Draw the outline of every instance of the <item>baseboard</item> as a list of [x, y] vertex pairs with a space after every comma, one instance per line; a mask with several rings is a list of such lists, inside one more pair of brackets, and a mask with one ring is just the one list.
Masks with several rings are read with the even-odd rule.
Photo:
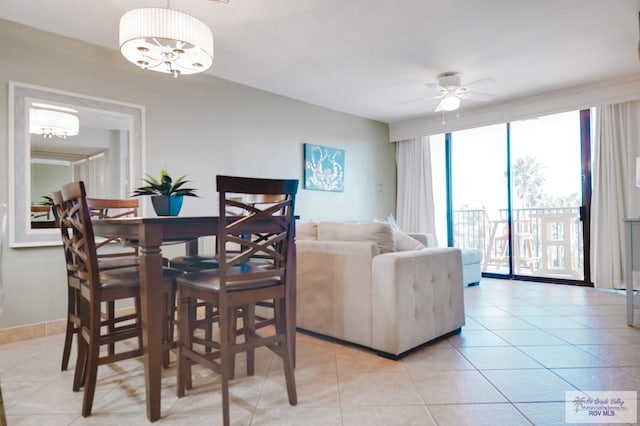
[[0, 329], [0, 345], [38, 338], [57, 334], [64, 333], [66, 325], [66, 320], [57, 320], [54, 321], [32, 324], [10, 328]]
[[[0, 329], [0, 345], [5, 344], [12, 343], [64, 333], [66, 328], [66, 319], [46, 322], [38, 323], [15, 327]], [[134, 313], [134, 307], [129, 307], [127, 308], [119, 309], [118, 314]]]

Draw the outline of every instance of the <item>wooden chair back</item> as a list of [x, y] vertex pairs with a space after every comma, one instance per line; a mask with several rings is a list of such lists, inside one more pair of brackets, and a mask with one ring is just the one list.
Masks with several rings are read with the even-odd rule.
[[[96, 219], [134, 217], [138, 216], [139, 202], [138, 198], [118, 199], [108, 199], [87, 197], [86, 200], [92, 219]], [[99, 258], [129, 256], [138, 256], [138, 246], [130, 247], [126, 250], [120, 250], [108, 253], [100, 252], [100, 249], [107, 246], [112, 243], [125, 243], [117, 238], [104, 238], [96, 242], [96, 246]]]
[[[221, 176], [217, 176], [216, 182], [219, 195], [219, 215], [223, 218], [228, 210], [242, 210], [246, 213], [233, 221], [220, 220], [217, 241], [219, 257], [219, 271], [221, 292], [232, 291], [237, 288], [251, 287], [251, 283], [260, 281], [277, 280], [286, 284], [287, 263], [289, 251], [292, 247], [294, 234], [293, 223], [293, 214], [298, 184], [298, 180], [282, 180]], [[242, 268], [254, 257], [266, 257], [272, 260], [273, 268], [258, 268], [254, 271], [240, 274], [234, 273], [233, 269]], [[258, 195], [269, 196], [273, 201], [263, 204], [254, 202]]]
[[67, 184], [62, 187], [62, 201], [58, 210], [62, 239], [66, 256], [68, 273], [87, 283], [92, 293], [100, 294], [100, 286], [97, 250], [91, 220], [91, 215], [86, 200], [85, 184], [81, 181]]

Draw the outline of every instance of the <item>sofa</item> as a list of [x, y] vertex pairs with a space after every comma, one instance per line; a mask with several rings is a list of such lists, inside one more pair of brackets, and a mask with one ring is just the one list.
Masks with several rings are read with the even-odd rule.
[[[297, 325], [299, 329], [369, 348], [385, 356], [397, 358], [414, 348], [438, 338], [458, 331], [465, 323], [461, 253], [459, 249], [427, 247], [409, 235], [394, 229], [387, 222], [354, 223], [333, 222], [308, 222], [296, 224], [297, 266]], [[433, 239], [422, 234], [422, 239], [428, 243]]]

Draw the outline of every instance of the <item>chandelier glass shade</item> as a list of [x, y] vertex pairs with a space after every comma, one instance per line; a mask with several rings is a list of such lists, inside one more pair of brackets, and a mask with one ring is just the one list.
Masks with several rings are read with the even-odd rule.
[[166, 8], [140, 8], [126, 12], [120, 19], [119, 35], [120, 49], [122, 54], [126, 59], [144, 69], [172, 74], [176, 78], [181, 74], [192, 74], [205, 71], [212, 65], [214, 52], [213, 37], [211, 30], [205, 23], [190, 15], [174, 10]]
[[454, 95], [447, 95], [442, 99], [440, 104], [440, 108], [445, 111], [453, 111], [458, 109], [460, 105], [461, 101], [460, 98]]
[[76, 136], [79, 132], [79, 118], [75, 115], [64, 111], [39, 108], [30, 108], [29, 113], [29, 130], [31, 134], [40, 134], [47, 138], [59, 137], [65, 139], [70, 136]]

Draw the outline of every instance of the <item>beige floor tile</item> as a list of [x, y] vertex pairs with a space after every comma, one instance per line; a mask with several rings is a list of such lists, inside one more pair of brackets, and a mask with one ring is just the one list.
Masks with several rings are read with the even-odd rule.
[[341, 406], [376, 406], [399, 405], [412, 405], [422, 403], [422, 400], [414, 383], [406, 372], [379, 373], [345, 373], [338, 374], [340, 398]]
[[529, 323], [514, 316], [498, 316], [490, 317], [478, 316], [474, 316], [473, 319], [486, 328], [494, 331], [499, 330], [511, 330], [534, 329], [535, 327]]
[[457, 334], [448, 338], [448, 341], [455, 347], [480, 346], [509, 346], [509, 343], [508, 343], [489, 330], [465, 330], [464, 327], [460, 334]]
[[363, 425], [372, 426], [436, 426], [436, 423], [428, 409], [423, 405], [414, 405], [410, 406], [392, 406], [370, 407], [342, 407], [342, 424], [345, 426], [359, 426]]
[[251, 422], [252, 426], [270, 425], [289, 426], [324, 426], [341, 425], [341, 415], [339, 407], [317, 407], [285, 406], [287, 407], [269, 408], [257, 408]]
[[544, 402], [540, 403], [516, 403], [515, 406], [525, 417], [535, 425], [553, 426], [558, 425], [566, 425], [566, 421], [565, 402]]
[[434, 418], [439, 426], [486, 426], [507, 425], [511, 426], [524, 425], [530, 425], [526, 418], [511, 404], [458, 404], [454, 405], [430, 405], [429, 408]]
[[568, 316], [567, 318], [577, 323], [583, 324], [589, 328], [602, 329], [617, 328], [621, 328], [625, 329], [628, 327], [626, 321], [626, 315], [622, 313], [618, 315], [594, 316]]
[[511, 315], [522, 317], [535, 316], [544, 316], [553, 315], [553, 313], [548, 310], [538, 306], [534, 306], [529, 302], [523, 302], [527, 304], [520, 306], [508, 306], [501, 308], [507, 312]]
[[39, 414], [24, 415], [7, 415], [7, 424], [13, 426], [41, 426], [45, 425], [50, 426], [67, 426], [73, 424], [76, 419], [80, 421], [76, 424], [81, 424], [83, 422], [79, 418], [79, 414], [75, 415], [69, 414]]
[[432, 371], [463, 370], [471, 370], [475, 368], [458, 350], [452, 347], [438, 346], [440, 347], [431, 347], [409, 354], [400, 361], [409, 372]]
[[615, 335], [624, 339], [626, 344], [640, 344], [640, 328], [632, 327], [628, 327], [626, 328], [615, 328], [603, 330], [607, 332], [607, 333]]
[[569, 343], [578, 345], [591, 344], [624, 344], [629, 342], [624, 338], [608, 332], [607, 330], [585, 329], [554, 329], [549, 331], [549, 333]]
[[[199, 381], [194, 383], [194, 388], [186, 393], [184, 397], [178, 399], [176, 403], [167, 409], [172, 413], [183, 415], [193, 412], [197, 412], [210, 409], [221, 410], [222, 404], [219, 376], [216, 374], [215, 376], [203, 378], [199, 377]], [[229, 390], [231, 410], [237, 410], [242, 411], [241, 417], [248, 413], [252, 413], [259, 399], [265, 381], [265, 377], [261, 376], [236, 378], [230, 382]]]
[[338, 372], [389, 372], [406, 371], [402, 362], [381, 357], [366, 351], [350, 347], [338, 347], [336, 350], [336, 360]]
[[459, 349], [462, 355], [476, 368], [480, 370], [493, 369], [515, 369], [538, 368], [543, 368], [542, 365], [518, 349], [513, 347], [465, 347]]
[[620, 368], [580, 368], [574, 369], [568, 368], [566, 369], [557, 369], [551, 370], [556, 374], [579, 389], [588, 393], [588, 391], [603, 391], [607, 390], [616, 391], [636, 391], [640, 390], [640, 377], [634, 375]]
[[578, 390], [577, 388], [562, 379], [549, 370], [542, 370], [529, 369], [525, 370], [488, 370], [481, 373], [511, 402], [561, 402], [565, 400], [565, 392]]
[[[51, 381], [40, 387], [33, 393], [22, 398], [18, 401], [7, 408], [7, 414], [34, 414], [38, 413], [43, 414], [80, 414], [82, 406], [83, 392], [71, 392], [72, 382], [65, 378], [57, 380]], [[94, 405], [102, 398], [112, 390], [114, 386], [117, 386], [121, 379], [108, 379], [97, 382], [94, 399]]]
[[579, 348], [607, 361], [612, 365], [617, 366], [623, 366], [627, 367], [634, 366], [640, 366], [640, 344], [627, 344], [625, 345], [580, 345]]
[[494, 333], [509, 343], [515, 346], [536, 346], [559, 345], [567, 344], [567, 342], [558, 338], [543, 330], [537, 329], [527, 330], [495, 330]]
[[[203, 425], [214, 426], [223, 425], [222, 413], [219, 409], [202, 409], [186, 412], [171, 412], [161, 418], [157, 423], [161, 425], [182, 426], [188, 426]], [[246, 412], [242, 410], [230, 410], [230, 420], [232, 426], [247, 426], [251, 424], [251, 420], [253, 416], [253, 412]], [[147, 421], [147, 425], [152, 424]]]
[[473, 318], [480, 316], [484, 317], [489, 316], [510, 316], [510, 314], [504, 310], [495, 306], [488, 305], [490, 306], [475, 306], [465, 307], [465, 314]]
[[423, 400], [427, 404], [483, 403], [498, 402], [506, 402], [505, 397], [481, 374], [477, 371], [459, 370], [461, 371], [445, 371], [423, 372], [411, 373], [411, 376], [417, 387]]
[[521, 316], [521, 318], [534, 326], [539, 328], [548, 330], [557, 329], [572, 329], [589, 328], [585, 325], [571, 320], [566, 317], [549, 315], [550, 316]]
[[486, 330], [486, 327], [483, 326], [479, 323], [470, 317], [468, 315], [465, 319], [464, 331], [465, 330]]
[[612, 364], [599, 357], [574, 346], [565, 345], [561, 346], [524, 346], [519, 349], [543, 365], [548, 368], [594, 367], [610, 367]]
[[[297, 393], [298, 405], [303, 407], [334, 406], [340, 406], [338, 382], [338, 377], [336, 373], [307, 374], [300, 374], [294, 373]], [[273, 408], [288, 405], [289, 403], [285, 380], [284, 376], [280, 377], [271, 376], [265, 381], [257, 406], [259, 408]]]

